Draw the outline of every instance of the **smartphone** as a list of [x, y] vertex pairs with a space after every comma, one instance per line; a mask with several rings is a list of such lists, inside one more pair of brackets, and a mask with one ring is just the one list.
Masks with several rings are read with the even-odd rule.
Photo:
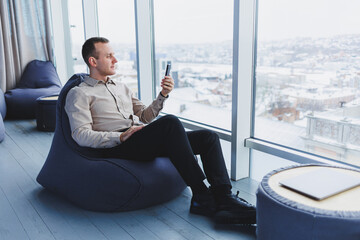
[[171, 65], [169, 62], [166, 67], [165, 76], [169, 76], [170, 75]]

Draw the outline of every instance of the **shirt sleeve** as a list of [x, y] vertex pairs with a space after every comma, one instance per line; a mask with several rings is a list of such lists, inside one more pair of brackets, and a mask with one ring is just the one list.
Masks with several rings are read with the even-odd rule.
[[139, 117], [140, 121], [141, 121], [145, 123], [150, 123], [153, 119], [157, 117], [160, 112], [163, 108], [165, 100], [169, 97], [163, 97], [160, 93], [157, 98], [147, 107], [138, 99], [133, 96], [132, 99], [134, 114]]
[[90, 109], [90, 99], [80, 88], [76, 87], [69, 91], [66, 100], [65, 106], [65, 110], [68, 116], [70, 124], [72, 137], [79, 145], [84, 147], [99, 148], [110, 148], [120, 144], [121, 143], [120, 138], [121, 132], [112, 132], [94, 131], [92, 128], [93, 122]]

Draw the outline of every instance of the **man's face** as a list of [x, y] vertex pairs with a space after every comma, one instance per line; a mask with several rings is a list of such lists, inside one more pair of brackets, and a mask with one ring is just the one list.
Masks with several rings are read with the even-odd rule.
[[117, 59], [115, 58], [114, 53], [109, 43], [105, 43], [99, 42], [95, 44], [96, 54], [97, 58], [94, 58], [94, 67], [100, 75], [105, 76], [113, 75], [116, 73], [115, 68], [115, 64], [117, 63]]

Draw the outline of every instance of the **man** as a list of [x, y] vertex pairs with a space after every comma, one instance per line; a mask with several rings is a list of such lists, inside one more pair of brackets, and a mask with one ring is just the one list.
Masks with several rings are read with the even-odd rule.
[[[90, 70], [90, 75], [77, 87], [72, 88], [67, 95], [65, 109], [68, 115], [74, 140], [81, 146], [96, 148], [107, 148], [103, 151], [106, 157], [114, 157], [138, 161], [151, 161], [155, 158], [161, 156], [169, 157], [181, 176], [193, 192], [190, 209], [191, 213], [206, 215], [215, 215], [216, 220], [220, 222], [250, 224], [255, 223], [256, 211], [252, 205], [232, 194], [231, 185], [224, 161], [218, 135], [211, 131], [203, 130], [186, 132], [180, 122], [175, 116], [169, 115], [162, 117], [155, 121], [151, 121], [157, 117], [174, 86], [174, 80], [169, 76], [165, 76], [161, 83], [162, 89], [157, 98], [147, 107], [140, 102], [137, 98], [133, 97], [131, 92], [123, 83], [115, 83], [110, 76], [115, 74], [115, 65], [117, 61], [108, 40], [104, 38], [97, 37], [88, 39], [84, 44], [82, 50], [83, 57]], [[206, 176], [210, 185], [210, 190], [204, 183], [204, 175], [193, 154], [200, 154]]]

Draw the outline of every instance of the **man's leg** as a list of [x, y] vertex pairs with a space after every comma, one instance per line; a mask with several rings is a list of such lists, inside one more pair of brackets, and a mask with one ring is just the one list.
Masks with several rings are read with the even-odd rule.
[[175, 116], [167, 115], [151, 123], [139, 131], [135, 133], [127, 140], [118, 146], [105, 151], [105, 156], [110, 157], [122, 158], [131, 160], [144, 161], [150, 161], [157, 157], [169, 157], [173, 164], [188, 186], [190, 186], [193, 192], [196, 193], [207, 191], [207, 188], [203, 181], [205, 177], [195, 158], [186, 133], [180, 121]]
[[231, 186], [222, 151], [219, 138], [215, 132], [207, 130], [199, 130], [187, 132], [187, 134], [193, 153], [197, 155], [200, 155], [206, 177], [212, 188], [223, 188], [227, 189], [227, 192], [230, 192]]
[[218, 135], [215, 132], [207, 130], [196, 131], [188, 132], [188, 138], [194, 153], [200, 155], [204, 170], [211, 187], [212, 196], [209, 194], [200, 194], [196, 196], [193, 196], [190, 209], [191, 213], [203, 214], [213, 210], [209, 206], [209, 201], [205, 201], [206, 197], [208, 199], [214, 198], [216, 211], [215, 218], [219, 223], [234, 223], [251, 224], [256, 222], [256, 211], [254, 207], [236, 195], [232, 194], [231, 189], [231, 185], [224, 160]]
[[[169, 157], [172, 162], [188, 186], [190, 186], [193, 192], [193, 197], [197, 202], [192, 201], [192, 204], [199, 204], [201, 210], [196, 213], [207, 214], [214, 212], [216, 207], [220, 210], [234, 218], [233, 209], [237, 210], [243, 218], [235, 223], [254, 223], [248, 221], [247, 216], [255, 214], [254, 208], [241, 202], [231, 194], [231, 186], [225, 165], [218, 137], [215, 133], [204, 131], [198, 131], [186, 133], [181, 123], [175, 116], [167, 115], [153, 122], [139, 131], [135, 133], [127, 140], [118, 146], [105, 151], [106, 156], [141, 161], [150, 161], [157, 157], [162, 156]], [[204, 168], [212, 188], [217, 203], [215, 206], [212, 195], [208, 190], [203, 181], [205, 177], [194, 156], [194, 153], [200, 154]]]

